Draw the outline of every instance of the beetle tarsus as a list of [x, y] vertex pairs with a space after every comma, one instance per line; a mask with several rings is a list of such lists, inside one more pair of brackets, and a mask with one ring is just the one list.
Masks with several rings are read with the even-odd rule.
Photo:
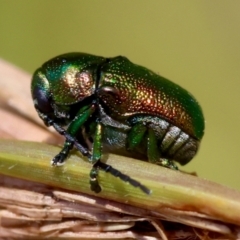
[[98, 174], [98, 170], [95, 165], [94, 165], [91, 171], [90, 172], [90, 182], [89, 180], [91, 190], [96, 193], [97, 193], [101, 192], [101, 188], [97, 179]]
[[90, 182], [90, 187], [91, 191], [95, 192], [96, 193], [100, 193], [102, 189], [101, 188], [97, 180], [95, 179], [90, 179], [89, 184]]
[[59, 154], [58, 154], [52, 159], [51, 164], [53, 166], [59, 166], [63, 165], [65, 160], [67, 156], [64, 154], [60, 152]]
[[172, 161], [168, 159], [162, 158], [160, 158], [158, 162], [157, 163], [157, 164], [170, 169], [174, 170], [178, 170], [178, 168], [176, 164]]

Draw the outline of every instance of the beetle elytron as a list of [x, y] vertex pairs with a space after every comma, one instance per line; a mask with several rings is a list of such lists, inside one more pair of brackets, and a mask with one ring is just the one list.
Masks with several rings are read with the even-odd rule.
[[146, 193], [150, 193], [149, 189], [140, 183], [101, 161], [102, 152], [111, 152], [144, 160], [170, 168], [177, 169], [174, 160], [183, 165], [189, 162], [196, 153], [204, 133], [204, 118], [201, 108], [193, 96], [176, 84], [158, 75], [144, 67], [132, 63], [126, 58], [121, 56], [110, 58], [105, 58], [83, 53], [69, 53], [54, 58], [48, 61], [34, 73], [31, 86], [31, 90], [35, 107], [40, 117], [47, 126], [52, 126], [61, 134], [65, 136], [66, 140], [61, 152], [53, 158], [52, 165], [62, 165], [74, 145], [92, 164], [92, 169], [90, 173], [90, 184], [93, 191], [100, 192], [101, 188], [97, 180], [98, 170], [102, 169], [139, 188]]

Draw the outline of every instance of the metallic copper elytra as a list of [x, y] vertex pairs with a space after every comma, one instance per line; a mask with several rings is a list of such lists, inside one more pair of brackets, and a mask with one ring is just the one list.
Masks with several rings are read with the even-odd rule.
[[[193, 126], [192, 118], [184, 107], [178, 99], [163, 91], [160, 91], [158, 87], [157, 89], [154, 81], [149, 80], [148, 75], [144, 78], [142, 76], [133, 78], [128, 80], [128, 82], [124, 76], [124, 72], [113, 69], [113, 71], [109, 70], [112, 74], [107, 74], [106, 79], [104, 74], [100, 82], [103, 86], [108, 85], [112, 86], [119, 90], [121, 98], [114, 101], [114, 99], [109, 100], [106, 96], [103, 97], [105, 104], [111, 109], [112, 113], [116, 115], [116, 117], [127, 117], [132, 116], [138, 114], [148, 114], [160, 117], [169, 121], [173, 124], [179, 127], [185, 131], [192, 136], [196, 135], [195, 134]], [[119, 106], [119, 100], [122, 103]], [[128, 70], [132, 72], [132, 69]]]

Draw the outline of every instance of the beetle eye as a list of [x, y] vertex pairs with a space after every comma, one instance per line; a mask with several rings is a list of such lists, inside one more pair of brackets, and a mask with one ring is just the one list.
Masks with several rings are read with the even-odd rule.
[[44, 113], [49, 113], [53, 111], [51, 104], [50, 98], [47, 96], [47, 92], [42, 89], [38, 87], [36, 87], [33, 92], [33, 96], [35, 108]]

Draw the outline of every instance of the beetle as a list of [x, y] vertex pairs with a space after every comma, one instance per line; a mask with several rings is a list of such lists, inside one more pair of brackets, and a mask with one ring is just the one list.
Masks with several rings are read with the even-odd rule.
[[51, 161], [53, 166], [63, 165], [74, 145], [93, 164], [90, 173], [90, 186], [93, 191], [100, 192], [101, 188], [97, 178], [99, 169], [104, 170], [140, 189], [147, 194], [151, 192], [146, 186], [101, 161], [102, 153], [111, 152], [143, 160], [173, 169], [178, 169], [174, 161], [184, 165], [188, 163], [197, 153], [199, 145], [204, 133], [204, 117], [201, 107], [192, 95], [178, 85], [144, 67], [132, 63], [125, 57], [121, 56], [106, 58], [84, 53], [68, 53], [56, 57], [48, 61], [35, 71], [31, 84], [31, 91], [34, 104], [39, 116], [47, 126], [52, 126], [66, 138], [63, 148]]

